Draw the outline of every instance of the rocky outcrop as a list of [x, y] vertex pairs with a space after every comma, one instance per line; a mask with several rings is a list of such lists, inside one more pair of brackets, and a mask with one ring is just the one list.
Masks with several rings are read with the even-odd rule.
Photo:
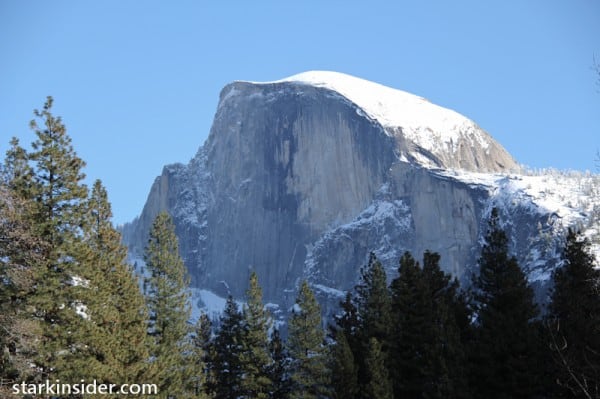
[[[154, 182], [141, 216], [123, 228], [123, 237], [133, 254], [141, 255], [151, 221], [160, 210], [168, 210], [174, 218], [182, 255], [192, 277], [192, 285], [222, 295], [243, 296], [251, 270], [258, 272], [267, 301], [286, 307], [292, 302], [299, 279], [307, 278], [322, 296], [335, 303], [343, 290], [352, 288], [370, 251], [376, 251], [392, 277], [402, 252], [409, 250], [418, 257], [427, 249], [441, 253], [443, 269], [464, 280], [475, 264], [487, 213], [494, 204], [500, 205], [520, 241], [513, 244], [521, 259], [531, 258], [534, 240], [529, 239], [548, 226], [548, 210], [526, 201], [508, 202], [499, 187], [512, 179], [490, 173], [517, 171], [519, 166], [500, 145], [468, 119], [401, 91], [397, 99], [391, 89], [361, 85], [345, 75], [302, 75], [271, 83], [234, 82], [223, 89], [209, 137], [189, 165], [168, 165]], [[378, 93], [389, 103], [381, 104], [368, 99]], [[353, 88], [362, 88], [368, 101], [363, 101]], [[538, 262], [538, 267], [545, 270], [555, 266]], [[473, 172], [487, 172], [484, 177], [473, 178]]]

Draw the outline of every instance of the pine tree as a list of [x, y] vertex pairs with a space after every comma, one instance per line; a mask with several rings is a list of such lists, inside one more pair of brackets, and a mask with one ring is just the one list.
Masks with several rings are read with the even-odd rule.
[[269, 345], [269, 348], [272, 362], [268, 370], [268, 375], [272, 383], [272, 390], [269, 396], [270, 399], [287, 399], [290, 392], [290, 380], [287, 372], [289, 364], [289, 358], [288, 353], [282, 340], [278, 329], [276, 327], [273, 331]]
[[190, 360], [192, 373], [191, 384], [189, 391], [188, 397], [199, 399], [204, 399], [208, 398], [208, 384], [207, 384], [209, 372], [209, 354], [211, 342], [211, 334], [212, 324], [207, 314], [202, 312], [195, 325], [192, 340], [192, 351]]
[[289, 331], [288, 346], [291, 359], [290, 374], [292, 386], [290, 398], [298, 398], [307, 399], [328, 397], [330, 382], [330, 374], [327, 365], [328, 356], [327, 349], [324, 344], [324, 332], [321, 325], [321, 314], [319, 305], [307, 282], [303, 280], [289, 322]]
[[126, 261], [126, 249], [121, 243], [121, 236], [111, 224], [112, 213], [106, 190], [98, 179], [94, 184], [88, 203], [84, 231], [84, 246], [79, 253], [87, 252], [87, 262], [91, 263], [87, 270], [87, 275], [81, 275], [83, 282], [79, 287], [86, 315], [90, 321], [84, 324], [85, 342], [92, 354], [92, 358], [87, 360], [86, 370], [92, 378], [108, 383], [121, 384], [145, 380], [147, 371], [146, 366], [149, 356], [146, 329], [147, 311], [144, 298], [139, 289], [137, 280]]
[[[368, 383], [368, 369], [365, 363], [369, 350], [371, 338], [376, 338], [381, 346], [382, 356], [387, 359], [390, 343], [390, 329], [392, 325], [391, 314], [391, 298], [387, 283], [387, 277], [384, 269], [374, 253], [370, 253], [367, 265], [361, 269], [360, 283], [355, 287], [356, 293], [356, 311], [358, 318], [359, 326], [353, 337], [351, 334], [348, 338], [358, 366], [358, 379], [361, 385], [362, 396], [366, 395], [365, 390]], [[352, 315], [348, 312], [349, 322], [352, 322]]]
[[394, 399], [392, 385], [389, 378], [388, 370], [385, 364], [386, 359], [382, 351], [381, 344], [374, 337], [370, 339], [369, 348], [365, 362], [368, 378], [368, 382], [366, 386], [366, 397], [372, 399]]
[[346, 335], [346, 331], [341, 328], [333, 331], [333, 338], [335, 342], [332, 351], [332, 363], [331, 367], [332, 375], [332, 386], [335, 399], [353, 399], [357, 397], [359, 391], [358, 380], [358, 366], [356, 362], [351, 348]]
[[266, 399], [272, 390], [272, 382], [268, 375], [268, 369], [272, 361], [270, 357], [269, 346], [268, 332], [271, 322], [269, 315], [265, 310], [262, 301], [262, 290], [259, 284], [257, 275], [254, 271], [250, 276], [249, 287], [246, 293], [246, 304], [244, 305], [242, 314], [243, 338], [241, 344], [240, 360], [243, 378], [240, 383], [242, 392], [244, 397], [260, 399]]
[[360, 328], [360, 321], [357, 308], [354, 302], [351, 292], [347, 292], [344, 301], [340, 302], [340, 305], [342, 309], [342, 314], [335, 316], [335, 320], [337, 327], [343, 331], [350, 347], [353, 351], [357, 347], [354, 343], [359, 332]]
[[185, 394], [185, 389], [188, 385], [189, 376], [185, 366], [187, 361], [186, 355], [190, 348], [187, 339], [190, 329], [187, 323], [191, 312], [188, 300], [189, 295], [187, 289], [189, 282], [183, 262], [179, 254], [178, 242], [173, 223], [168, 213], [162, 212], [156, 218], [151, 229], [145, 255], [145, 260], [150, 276], [148, 280], [148, 299], [149, 317], [148, 331], [151, 339], [150, 352], [153, 359], [152, 366], [155, 374], [153, 378], [159, 389], [160, 398], [178, 397], [183, 398]]
[[475, 281], [475, 297], [478, 303], [477, 310], [477, 322], [471, 354], [472, 374], [472, 385], [476, 397], [497, 398], [531, 398], [540, 390], [540, 377], [537, 372], [540, 368], [538, 359], [540, 355], [538, 325], [533, 321], [538, 315], [538, 310], [533, 300], [533, 290], [529, 287], [526, 277], [514, 257], [508, 255], [508, 238], [499, 225], [498, 211], [493, 209], [489, 223], [489, 228], [479, 261], [480, 275]]
[[[397, 397], [432, 398], [459, 398], [468, 397], [466, 390], [465, 358], [459, 320], [467, 311], [457, 292], [458, 284], [439, 268], [439, 254], [426, 251], [423, 256], [423, 268], [407, 251], [400, 260], [399, 275], [391, 284], [394, 325], [392, 350], [392, 378], [394, 382], [394, 392]], [[467, 325], [468, 321], [460, 320]]]
[[36, 139], [32, 144], [33, 152], [29, 153], [19, 146], [18, 140], [13, 139], [5, 161], [4, 174], [10, 191], [28, 205], [22, 219], [29, 227], [29, 234], [41, 245], [36, 255], [40, 261], [30, 267], [33, 291], [27, 296], [27, 308], [29, 312], [29, 320], [39, 323], [40, 329], [36, 357], [33, 362], [36, 366], [38, 380], [58, 378], [65, 380], [74, 376], [72, 371], [78, 362], [84, 362], [89, 355], [80, 338], [86, 320], [77, 313], [77, 307], [81, 305], [80, 290], [73, 282], [90, 266], [80, 258], [82, 234], [81, 223], [84, 216], [87, 187], [82, 183], [84, 176], [82, 169], [85, 164], [75, 153], [65, 127], [60, 118], [52, 116], [51, 109], [54, 101], [49, 96], [41, 111], [34, 111], [36, 119], [29, 124], [36, 134]]
[[600, 396], [600, 271], [596, 266], [594, 256], [590, 253], [589, 242], [573, 231], [569, 230], [563, 252], [563, 266], [555, 270], [553, 277], [554, 283], [547, 321], [549, 328], [550, 345], [556, 365], [555, 374], [559, 386], [554, 389], [560, 391], [563, 397], [581, 397], [596, 398]]
[[34, 173], [30, 163], [30, 157], [26, 150], [20, 146], [18, 138], [13, 137], [10, 142], [10, 147], [5, 156], [4, 164], [2, 170], [2, 181], [6, 188], [11, 191], [13, 196], [22, 200], [30, 197]]
[[241, 388], [242, 370], [242, 366], [240, 361], [240, 357], [242, 350], [243, 328], [242, 321], [242, 315], [233, 297], [229, 296], [223, 313], [220, 322], [220, 327], [214, 342], [213, 367], [215, 381], [211, 387], [214, 391], [215, 399], [220, 399], [239, 398], [243, 393]]
[[32, 143], [33, 152], [28, 156], [34, 165], [34, 177], [27, 194], [37, 204], [32, 221], [40, 238], [48, 243], [48, 252], [44, 254], [46, 264], [38, 275], [40, 283], [32, 300], [38, 317], [44, 320], [44, 329], [43, 348], [37, 363], [48, 378], [53, 374], [65, 380], [73, 379], [77, 363], [84, 362], [88, 354], [82, 354], [81, 335], [74, 333], [83, 331], [84, 319], [75, 313], [74, 308], [81, 302], [77, 296], [78, 289], [71, 283], [73, 278], [82, 272], [77, 252], [81, 230], [79, 226], [83, 217], [83, 208], [87, 195], [87, 189], [82, 182], [85, 176], [81, 171], [85, 164], [75, 153], [60, 117], [54, 117], [51, 112], [53, 99], [49, 96], [41, 111], [35, 110], [34, 114], [43, 125], [41, 127], [36, 120], [32, 120], [30, 125], [38, 138]]
[[357, 310], [361, 324], [360, 328], [365, 349], [369, 348], [371, 338], [376, 338], [385, 352], [391, 325], [391, 297], [388, 289], [386, 273], [382, 265], [377, 258], [374, 253], [370, 253], [369, 260], [367, 266], [361, 270], [361, 280], [359, 284], [356, 288], [357, 294]]
[[39, 255], [45, 252], [44, 243], [32, 234], [33, 229], [26, 216], [31, 205], [10, 190], [6, 182], [0, 182], [0, 372], [0, 396], [8, 398], [11, 394], [10, 386], [21, 381], [29, 382], [36, 378], [36, 370], [30, 366], [35, 362], [41, 334], [39, 321], [32, 318], [28, 308], [28, 301], [35, 289], [34, 271], [45, 261]]
[[[2, 169], [2, 191], [6, 190], [8, 202], [2, 202], [0, 236], [10, 239], [0, 242], [2, 282], [2, 291], [10, 290], [10, 332], [15, 341], [6, 341], [13, 349], [10, 358], [12, 366], [24, 364], [28, 370], [20, 375], [21, 380], [36, 382], [57, 378], [63, 381], [75, 381], [97, 379], [110, 384], [141, 380], [148, 356], [145, 346], [145, 306], [136, 281], [125, 262], [125, 250], [120, 243], [120, 236], [110, 223], [111, 213], [105, 189], [97, 182], [89, 198], [82, 169], [85, 164], [76, 154], [61, 119], [51, 114], [53, 99], [49, 97], [41, 111], [34, 111], [37, 120], [30, 122], [37, 138], [32, 145], [33, 151], [28, 153], [13, 139]], [[0, 307], [8, 304], [1, 298]]]
[[[33, 152], [28, 156], [34, 163], [34, 179], [31, 192], [39, 207], [36, 221], [42, 236], [48, 238], [50, 242], [58, 246], [67, 244], [80, 230], [80, 225], [84, 210], [84, 203], [87, 197], [87, 188], [82, 182], [85, 177], [82, 170], [86, 163], [77, 156], [71, 144], [71, 139], [67, 134], [66, 129], [60, 117], [54, 117], [51, 112], [53, 99], [49, 96], [41, 112], [35, 109], [34, 114], [43, 124], [42, 128], [35, 119], [31, 121], [30, 126], [35, 131], [37, 138], [32, 144]], [[59, 247], [55, 256], [65, 255]]]
[[424, 350], [423, 333], [430, 327], [429, 323], [430, 317], [428, 306], [427, 290], [420, 264], [406, 251], [400, 260], [399, 276], [391, 282], [392, 304], [395, 328], [393, 332], [392, 356], [391, 376], [394, 386], [394, 393], [396, 397], [404, 397], [419, 398], [423, 396], [426, 379], [426, 357], [421, 356]]
[[422, 334], [423, 342], [426, 343], [429, 335], [430, 344], [428, 354], [428, 374], [423, 396], [429, 398], [469, 398], [467, 375], [466, 345], [469, 341], [467, 336], [470, 332], [469, 321], [469, 310], [459, 292], [459, 282], [441, 270], [439, 254], [426, 251], [423, 256], [423, 266], [422, 271], [430, 307], [430, 317], [428, 334]]

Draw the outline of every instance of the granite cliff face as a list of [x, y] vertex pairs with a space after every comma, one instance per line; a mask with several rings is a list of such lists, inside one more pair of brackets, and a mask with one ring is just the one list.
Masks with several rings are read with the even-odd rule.
[[539, 253], [543, 233], [548, 251], [555, 251], [563, 226], [587, 219], [573, 207], [556, 210], [541, 205], [519, 174], [520, 167], [503, 148], [473, 122], [452, 111], [434, 105], [419, 97], [345, 75], [329, 72], [312, 72], [271, 83], [234, 82], [223, 89], [209, 137], [189, 164], [167, 165], [154, 183], [140, 217], [123, 227], [124, 239], [133, 255], [142, 253], [150, 223], [158, 212], [165, 209], [174, 217], [182, 255], [192, 277], [192, 285], [220, 295], [244, 296], [250, 270], [258, 273], [267, 301], [286, 309], [292, 302], [299, 279], [307, 278], [320, 295], [334, 305], [346, 289], [353, 287], [370, 251], [375, 251], [393, 277], [400, 255], [408, 249], [418, 258], [426, 248], [441, 253], [443, 268], [462, 279], [475, 264], [486, 217], [492, 206], [500, 207], [510, 231], [515, 233], [514, 251], [527, 263], [532, 281], [544, 281], [555, 264], [555, 257], [542, 258]]

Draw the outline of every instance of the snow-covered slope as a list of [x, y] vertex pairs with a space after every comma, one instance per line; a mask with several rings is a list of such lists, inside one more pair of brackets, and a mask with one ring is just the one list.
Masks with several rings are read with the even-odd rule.
[[[389, 135], [393, 136], [398, 140], [400, 153], [406, 160], [413, 160], [425, 167], [448, 167], [473, 170], [472, 163], [468, 158], [473, 157], [473, 152], [481, 152], [480, 157], [475, 156], [473, 160], [477, 169], [486, 168], [496, 171], [517, 171], [519, 167], [509, 154], [484, 131], [471, 120], [452, 110], [436, 105], [421, 97], [373, 82], [338, 72], [324, 71], [309, 71], [276, 81], [265, 83], [289, 83], [324, 88], [340, 94], [360, 108], [366, 115], [379, 123]], [[486, 164], [485, 156], [497, 158], [495, 163]], [[452, 162], [461, 159], [466, 162]]]
[[[472, 173], [461, 171], [440, 171], [440, 175], [447, 176], [478, 188], [483, 188], [489, 191], [488, 209], [495, 207], [501, 209], [505, 213], [506, 228], [513, 240], [513, 247], [519, 247], [516, 241], [522, 238], [527, 240], [527, 253], [521, 253], [522, 267], [528, 272], [530, 281], [539, 281], [548, 280], [553, 269], [549, 264], [559, 262], [561, 241], [569, 227], [579, 231], [592, 243], [590, 250], [600, 260], [600, 176], [587, 172], [546, 170], [544, 171], [505, 175], [501, 174]], [[524, 230], [522, 226], [514, 225], [513, 221], [517, 212], [539, 215], [542, 219], [534, 229], [535, 233], [525, 237], [519, 237], [519, 230]]]
[[[457, 142], [465, 129], [474, 127], [473, 122], [456, 112], [436, 105], [421, 97], [373, 82], [337, 72], [321, 71], [311, 71], [292, 76], [281, 80], [280, 82], [295, 82], [304, 83], [319, 87], [324, 87], [338, 92], [359, 106], [371, 117], [375, 119], [387, 128], [402, 127], [406, 129], [404, 133], [412, 140], [431, 150], [440, 145]], [[478, 131], [474, 131], [478, 144], [485, 148], [489, 148], [490, 138], [485, 136]]]

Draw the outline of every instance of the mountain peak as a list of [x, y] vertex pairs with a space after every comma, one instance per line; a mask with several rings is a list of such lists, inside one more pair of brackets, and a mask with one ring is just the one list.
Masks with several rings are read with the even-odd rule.
[[395, 138], [398, 145], [399, 156], [403, 159], [428, 168], [439, 168], [462, 169], [484, 172], [499, 172], [516, 171], [520, 169], [517, 163], [503, 147], [473, 121], [457, 112], [434, 104], [422, 97], [377, 83], [339, 72], [327, 71], [308, 71], [279, 80], [270, 82], [248, 82], [257, 85], [284, 84], [305, 85], [334, 91], [355, 105], [370, 118], [379, 123], [387, 134]]
[[211, 295], [243, 297], [251, 271], [260, 275], [265, 301], [278, 305], [276, 317], [283, 321], [292, 304], [298, 280], [309, 280], [323, 301], [326, 315], [336, 309], [343, 292], [355, 286], [370, 252], [374, 251], [392, 278], [397, 269], [397, 261], [406, 250], [418, 256], [428, 249], [441, 255], [443, 270], [466, 282], [477, 266], [476, 257], [486, 231], [486, 220], [494, 207], [500, 210], [511, 242], [511, 251], [527, 269], [530, 280], [537, 283], [540, 299], [545, 295], [545, 283], [558, 263], [562, 230], [571, 225], [591, 226], [593, 181], [558, 176], [551, 185], [546, 176], [528, 177], [505, 173], [517, 164], [503, 148], [467, 118], [411, 94], [343, 74], [314, 71], [267, 83], [234, 82], [223, 88], [209, 137], [188, 165], [167, 166], [152, 187], [141, 216], [122, 231], [130, 251], [142, 253], [154, 216], [164, 209], [174, 218], [182, 256], [191, 274], [193, 286], [200, 290], [198, 305], [210, 307]]

